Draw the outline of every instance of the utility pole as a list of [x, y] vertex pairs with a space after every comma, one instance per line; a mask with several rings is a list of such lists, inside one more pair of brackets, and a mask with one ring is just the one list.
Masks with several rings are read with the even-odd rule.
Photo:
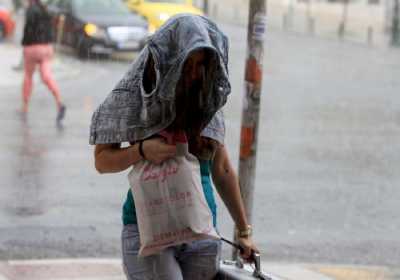
[[394, 46], [400, 46], [400, 9], [399, 0], [394, 0], [393, 10], [392, 25], [392, 37], [391, 44]]
[[[255, 177], [257, 145], [258, 129], [260, 106], [260, 100], [262, 85], [262, 72], [264, 49], [264, 44], [266, 29], [266, 0], [250, 0], [249, 16], [247, 40], [248, 41], [245, 74], [245, 92], [243, 100], [242, 122], [241, 131], [240, 157], [239, 168], [239, 180], [241, 192], [247, 216], [248, 222], [252, 224], [252, 211]], [[237, 250], [233, 250], [233, 259], [236, 260], [238, 254]]]

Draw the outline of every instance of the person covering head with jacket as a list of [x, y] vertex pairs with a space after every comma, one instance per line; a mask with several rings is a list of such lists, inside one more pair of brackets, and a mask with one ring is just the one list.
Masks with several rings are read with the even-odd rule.
[[[95, 145], [95, 167], [101, 173], [122, 172], [143, 159], [158, 164], [175, 156], [176, 147], [166, 143], [164, 139], [156, 136], [162, 131], [179, 132], [184, 131], [188, 138], [190, 152], [199, 159], [202, 183], [205, 196], [216, 226], [216, 205], [212, 185], [212, 181], [228, 209], [236, 225], [239, 242], [243, 249], [242, 257], [249, 258], [252, 250], [257, 250], [251, 238], [251, 228], [248, 224], [241, 196], [237, 177], [232, 167], [224, 142], [225, 129], [222, 109], [231, 90], [228, 75], [228, 39], [213, 22], [202, 16], [182, 14], [170, 19], [155, 33], [149, 38], [146, 45], [131, 66], [127, 73], [93, 114], [90, 132], [90, 143]], [[128, 279], [213, 279], [217, 273], [220, 250], [220, 241], [212, 240], [204, 240], [167, 248], [161, 254], [138, 258], [138, 251], [140, 246], [135, 207], [133, 200], [134, 193], [129, 190], [123, 209], [122, 249], [124, 269]], [[121, 142], [129, 142], [130, 146], [122, 148]]]

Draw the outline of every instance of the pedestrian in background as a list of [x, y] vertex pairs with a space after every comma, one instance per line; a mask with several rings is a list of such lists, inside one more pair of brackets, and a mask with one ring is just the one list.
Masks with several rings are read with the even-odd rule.
[[33, 84], [33, 76], [36, 66], [39, 66], [40, 73], [42, 80], [46, 85], [54, 96], [56, 103], [58, 112], [56, 117], [57, 123], [61, 122], [65, 115], [66, 107], [62, 102], [59, 88], [52, 75], [51, 68], [51, 61], [54, 52], [52, 44], [53, 38], [53, 33], [51, 23], [51, 18], [46, 8], [40, 0], [30, 0], [26, 13], [23, 38], [22, 43], [24, 50], [24, 71], [23, 94], [23, 104], [22, 111], [25, 115], [28, 112], [29, 102], [31, 96]]

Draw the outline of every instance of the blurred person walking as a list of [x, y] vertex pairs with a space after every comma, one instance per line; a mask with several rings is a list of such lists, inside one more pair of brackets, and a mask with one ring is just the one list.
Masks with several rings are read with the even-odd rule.
[[23, 99], [22, 113], [25, 114], [28, 112], [29, 102], [31, 96], [33, 85], [33, 76], [36, 66], [39, 66], [41, 78], [53, 95], [55, 99], [58, 113], [56, 119], [57, 123], [59, 123], [64, 119], [66, 108], [62, 102], [59, 88], [52, 75], [51, 68], [51, 61], [54, 52], [52, 44], [53, 34], [51, 27], [51, 18], [46, 8], [40, 0], [30, 0], [26, 13], [23, 37], [22, 41], [24, 60], [24, 66]]

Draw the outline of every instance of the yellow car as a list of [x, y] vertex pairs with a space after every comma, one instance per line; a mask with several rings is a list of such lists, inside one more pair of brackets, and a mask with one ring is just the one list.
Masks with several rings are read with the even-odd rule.
[[125, 0], [129, 8], [133, 11], [145, 17], [148, 22], [149, 32], [152, 33], [160, 27], [166, 21], [171, 17], [177, 14], [182, 13], [189, 13], [194, 14], [203, 15], [203, 12], [199, 9], [193, 6], [192, 0]]

